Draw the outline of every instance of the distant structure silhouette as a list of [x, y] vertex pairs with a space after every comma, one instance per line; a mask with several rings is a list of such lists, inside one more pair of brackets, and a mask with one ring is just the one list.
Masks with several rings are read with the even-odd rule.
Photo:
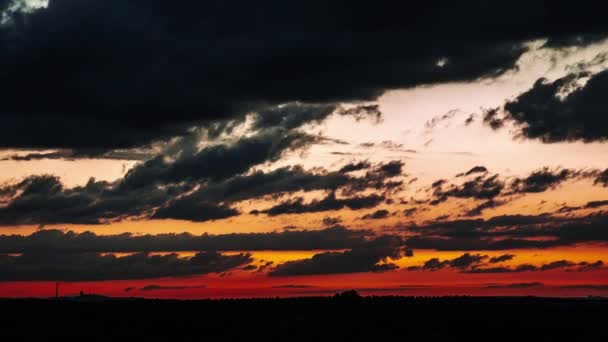
[[336, 300], [343, 301], [357, 301], [361, 299], [362, 298], [360, 294], [355, 290], [348, 290], [350, 291], [345, 291], [338, 293], [337, 293], [332, 297]]
[[55, 298], [58, 299], [59, 297], [59, 282], [56, 282], [55, 294]]

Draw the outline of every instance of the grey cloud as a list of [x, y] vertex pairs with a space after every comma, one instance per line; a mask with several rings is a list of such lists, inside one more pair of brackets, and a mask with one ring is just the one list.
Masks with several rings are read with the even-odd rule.
[[338, 172], [342, 173], [346, 173], [350, 172], [363, 170], [368, 169], [371, 167], [371, 163], [367, 161], [362, 161], [360, 162], [354, 163], [350, 163], [342, 167]]
[[[519, 130], [519, 135], [531, 139], [538, 139], [545, 143], [550, 143], [579, 140], [584, 142], [603, 141], [608, 138], [607, 124], [604, 113], [608, 103], [604, 95], [608, 86], [608, 71], [604, 70], [590, 77], [589, 72], [573, 73], [553, 81], [549, 81], [543, 78], [536, 81], [532, 88], [521, 94], [515, 99], [505, 104], [502, 118], [497, 115], [498, 109], [485, 113], [485, 120], [495, 129], [502, 127], [506, 121], [514, 123]], [[589, 80], [582, 87], [578, 87], [574, 84], [579, 80], [588, 76]], [[562, 100], [561, 93], [568, 92]]]
[[149, 218], [154, 219], [176, 219], [187, 220], [195, 222], [202, 222], [211, 220], [215, 220], [227, 218], [239, 215], [239, 211], [228, 206], [224, 205], [219, 205], [212, 203], [194, 203], [187, 200], [178, 199], [169, 203], [168, 206], [160, 208]]
[[344, 252], [328, 252], [315, 254], [312, 258], [292, 261], [277, 265], [269, 274], [271, 276], [292, 276], [322, 274], [333, 274], [363, 272], [382, 272], [396, 269], [399, 267], [392, 263], [381, 263], [389, 258], [398, 259], [402, 254], [403, 243], [399, 238], [392, 236], [382, 236], [372, 240], [365, 244]]
[[[498, 216], [487, 220], [479, 219], [472, 220], [434, 221], [421, 225], [413, 225], [402, 227], [404, 231], [416, 234], [407, 240], [408, 245], [413, 248], [448, 250], [502, 250], [522, 248], [546, 248], [571, 245], [588, 242], [608, 242], [608, 236], [604, 227], [607, 221], [606, 215], [601, 213], [578, 217], [562, 217], [545, 214], [528, 216], [522, 215], [512, 215]], [[533, 239], [537, 237], [551, 237], [551, 239]]]
[[495, 260], [504, 259], [501, 261], [511, 260], [504, 255], [495, 259], [491, 259], [486, 255], [465, 253], [457, 258], [447, 260], [441, 260], [438, 258], [429, 259], [420, 266], [413, 266], [408, 268], [409, 271], [415, 271], [422, 270], [435, 271], [447, 268], [452, 268], [464, 273], [509, 273], [532, 272], [539, 272], [553, 270], [577, 271], [579, 272], [599, 269], [604, 267], [601, 260], [593, 263], [587, 262], [574, 262], [567, 260], [559, 260], [537, 266], [529, 264], [521, 264], [514, 267], [506, 266], [493, 266], [491, 265], [500, 262]]
[[86, 185], [73, 188], [65, 188], [57, 177], [48, 175], [42, 176], [30, 176], [17, 184], [3, 188], [0, 193], [10, 197], [7, 205], [0, 207], [0, 224], [6, 225], [25, 224], [44, 224], [67, 223], [97, 224], [107, 220], [114, 220], [129, 216], [138, 216], [149, 212], [154, 208], [162, 204], [173, 191], [180, 191], [181, 186], [159, 188], [152, 186], [147, 186], [127, 191], [122, 190], [115, 184], [91, 179]]
[[273, 128], [258, 133], [250, 137], [242, 138], [231, 144], [223, 144], [211, 146], [198, 151], [187, 153], [182, 149], [178, 158], [174, 162], [167, 161], [167, 156], [160, 155], [136, 166], [130, 170], [121, 181], [121, 186], [132, 189], [151, 184], [163, 184], [204, 179], [218, 180], [225, 179], [245, 172], [253, 166], [278, 159], [287, 151], [294, 150], [304, 147], [318, 140], [316, 137], [296, 131], [291, 131], [280, 128]]
[[511, 260], [516, 256], [512, 254], [504, 254], [499, 256], [490, 258], [489, 262], [492, 263], [498, 263]]
[[379, 209], [381, 210], [377, 210], [372, 213], [364, 215], [364, 216], [361, 218], [365, 220], [374, 219], [382, 219], [387, 218], [390, 214], [390, 212], [388, 210], [384, 209]]
[[253, 213], [264, 213], [273, 216], [287, 214], [296, 214], [328, 211], [339, 210], [345, 208], [355, 210], [374, 207], [383, 202], [385, 197], [373, 194], [368, 196], [358, 196], [346, 198], [337, 198], [334, 192], [332, 192], [325, 197], [319, 200], [314, 200], [309, 203], [304, 203], [304, 198], [300, 197], [280, 203], [268, 209]]
[[140, 253], [119, 257], [112, 255], [104, 255], [97, 253], [65, 253], [49, 251], [45, 252], [28, 252], [17, 256], [5, 255], [0, 256], [0, 281], [58, 280], [72, 281], [134, 279], [153, 278], [171, 276], [182, 276], [212, 273], [220, 273], [249, 263], [253, 261], [250, 254], [244, 253], [233, 255], [225, 255], [215, 252], [200, 252], [189, 258], [181, 258], [177, 254], [159, 255], [151, 255], [144, 253]]
[[[297, 101], [326, 105], [344, 102], [374, 101], [387, 90], [456, 81], [468, 81], [494, 77], [514, 68], [529, 39], [549, 37], [564, 44], [568, 38], [595, 34], [607, 27], [592, 4], [583, 14], [552, 5], [529, 7], [522, 15], [521, 4], [445, 5], [440, 10], [427, 4], [397, 4], [383, 0], [373, 6], [315, 1], [299, 4], [274, 1], [254, 5], [248, 2], [190, 1], [179, 6], [156, 0], [114, 1], [88, 0], [63, 0], [49, 2], [49, 8], [28, 14], [9, 13], [10, 25], [4, 25], [0, 31], [1, 62], [6, 66], [2, 75], [5, 125], [1, 132], [4, 147], [25, 148], [127, 148], [186, 134], [193, 125], [213, 125], [219, 121], [240, 120], [245, 113], [259, 111], [270, 106]], [[577, 20], [577, 24], [566, 30], [562, 22]], [[430, 29], [424, 26], [430, 19], [439, 24]], [[438, 67], [438, 60], [448, 60], [447, 64]], [[580, 40], [573, 39], [572, 44], [581, 45]]]
[[341, 223], [342, 221], [343, 220], [339, 217], [332, 217], [326, 216], [328, 217], [324, 217], [322, 221], [322, 224], [326, 226], [334, 226]]
[[135, 235], [127, 233], [115, 235], [100, 235], [90, 232], [77, 233], [70, 231], [64, 232], [60, 230], [50, 229], [41, 230], [29, 235], [0, 235], [0, 253], [30, 253], [39, 254], [46, 251], [69, 253], [137, 252], [209, 250], [223, 251], [288, 250], [342, 249], [352, 248], [365, 244], [367, 239], [373, 236], [372, 231], [362, 230], [350, 230], [343, 227], [336, 226], [320, 230], [289, 230], [280, 232], [260, 233], [223, 234], [215, 235], [206, 234], [200, 235], [170, 233], [154, 235]]

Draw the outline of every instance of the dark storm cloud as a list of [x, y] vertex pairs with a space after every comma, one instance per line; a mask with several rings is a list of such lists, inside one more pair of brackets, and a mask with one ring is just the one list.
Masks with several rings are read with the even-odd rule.
[[219, 205], [212, 203], [194, 203], [187, 200], [178, 199], [171, 202], [168, 206], [160, 208], [151, 216], [151, 219], [174, 219], [187, 220], [195, 222], [202, 222], [212, 220], [217, 220], [239, 215], [239, 211], [228, 206], [224, 205]]
[[485, 222], [486, 227], [500, 227], [522, 225], [532, 225], [537, 224], [557, 222], [562, 222], [559, 218], [552, 217], [547, 214], [531, 215], [523, 215], [517, 214], [515, 215], [502, 215], [489, 218], [491, 219], [478, 221], [479, 222]]
[[[436, 221], [429, 222], [423, 225], [414, 225], [403, 227], [402, 230], [415, 235], [407, 239], [408, 246], [412, 248], [447, 250], [503, 250], [523, 248], [545, 248], [574, 245], [578, 243], [598, 242], [603, 243], [608, 242], [608, 232], [604, 228], [608, 222], [608, 217], [602, 212], [581, 217], [562, 217], [545, 214], [533, 216], [516, 215], [512, 216], [499, 216], [486, 220], [480, 219], [470, 220]], [[537, 239], [542, 237], [551, 239]]]
[[489, 262], [492, 263], [498, 263], [511, 260], [516, 256], [512, 254], [504, 254], [499, 256], [490, 258]]
[[437, 258], [433, 258], [428, 260], [420, 267], [414, 267], [408, 270], [425, 270], [434, 271], [442, 269], [448, 267], [464, 270], [469, 268], [473, 266], [479, 265], [483, 261], [489, 257], [486, 255], [466, 253], [458, 257], [450, 260], [441, 260]]
[[276, 266], [273, 270], [269, 272], [269, 276], [291, 276], [325, 274], [334, 274], [364, 272], [380, 272], [393, 270], [399, 267], [392, 263], [386, 262], [388, 258], [397, 259], [402, 256], [403, 243], [400, 238], [393, 236], [382, 236], [374, 239], [365, 244], [347, 251], [341, 252], [328, 252], [316, 254], [311, 258], [285, 262]]
[[447, 183], [447, 180], [443, 179], [441, 179], [432, 183], [431, 186], [433, 188], [440, 188], [442, 185]]
[[[401, 173], [402, 162], [393, 162], [377, 165], [358, 178], [339, 172], [330, 172], [323, 170], [308, 171], [298, 166], [281, 168], [267, 172], [258, 171], [230, 177], [215, 165], [221, 165], [236, 172], [246, 168], [258, 161], [277, 153], [282, 148], [258, 136], [241, 140], [233, 144], [215, 146], [198, 151], [186, 143], [176, 149], [181, 152], [179, 159], [170, 163], [160, 156], [136, 166], [123, 178], [113, 183], [91, 180], [84, 186], [66, 188], [56, 176], [31, 176], [18, 183], [0, 186], [0, 198], [5, 204], [0, 210], [0, 225], [74, 223], [95, 224], [127, 217], [139, 217], [159, 219], [181, 219], [195, 221], [202, 221], [226, 218], [240, 214], [231, 205], [236, 202], [270, 196], [272, 200], [291, 192], [321, 190], [329, 192], [328, 196], [309, 209], [320, 211], [346, 207], [353, 209], [370, 208], [382, 202], [387, 195], [375, 195], [361, 196], [356, 193], [369, 189], [387, 192], [397, 189], [402, 183], [386, 179]], [[257, 154], [246, 161], [238, 157], [241, 153]], [[334, 198], [337, 190], [344, 192], [347, 197], [340, 199]], [[302, 204], [300, 209], [306, 212], [306, 205]]]
[[[375, 207], [385, 200], [389, 192], [399, 189], [402, 185], [402, 181], [389, 180], [402, 174], [404, 164], [400, 161], [390, 161], [392, 162], [378, 164], [368, 171], [361, 177], [353, 177], [339, 171], [316, 174], [305, 173], [301, 168], [291, 168], [280, 169], [271, 174], [255, 173], [255, 182], [248, 180], [248, 176], [237, 177], [240, 188], [251, 187], [245, 193], [253, 191], [259, 196], [268, 195], [275, 195], [302, 190], [308, 191], [313, 190], [324, 190], [329, 192], [324, 198], [305, 203], [303, 196], [284, 201], [270, 208], [263, 210], [256, 210], [251, 213], [256, 214], [264, 213], [273, 216], [284, 214], [288, 214], [329, 211], [347, 208], [355, 210]], [[224, 187], [220, 186], [209, 185], [208, 187], [183, 199], [198, 201], [204, 198], [209, 198], [210, 194], [217, 193], [216, 201], [225, 200], [230, 200], [231, 191], [225, 191]], [[356, 194], [369, 189], [380, 190], [384, 194], [358, 195]], [[344, 196], [349, 197], [337, 198], [336, 192], [340, 187]], [[230, 180], [224, 184], [230, 186]]]
[[364, 215], [362, 218], [363, 220], [376, 219], [382, 219], [387, 218], [390, 214], [389, 210], [381, 209], [379, 210], [377, 210], [372, 213]]
[[600, 173], [595, 180], [595, 184], [600, 184], [606, 187], [608, 187], [608, 169], [606, 169]]
[[301, 148], [319, 140], [317, 137], [295, 131], [291, 131], [280, 128], [272, 128], [249, 137], [242, 138], [231, 144], [223, 144], [210, 146], [198, 151], [191, 151], [188, 155], [182, 148], [180, 156], [174, 161], [168, 161], [167, 156], [162, 154], [132, 168], [121, 181], [122, 185], [127, 188], [134, 188], [155, 183], [162, 184], [205, 179], [220, 180], [245, 172], [253, 166], [270, 161], [274, 161], [280, 158], [284, 152]]
[[484, 210], [498, 207], [504, 204], [506, 202], [491, 199], [478, 205], [465, 213], [464, 216], [472, 217], [481, 215]]
[[608, 206], [608, 200], [603, 200], [599, 201], [593, 201], [587, 202], [584, 208], [588, 209], [591, 208], [596, 208], [604, 206]]
[[[549, 81], [543, 78], [536, 81], [532, 88], [521, 94], [515, 99], [506, 103], [504, 107], [504, 117], [497, 117], [497, 110], [486, 113], [486, 122], [498, 122], [491, 126], [496, 129], [502, 127], [505, 122], [513, 122], [519, 129], [519, 135], [526, 138], [538, 139], [546, 143], [550, 143], [579, 140], [584, 142], [603, 141], [608, 138], [608, 123], [606, 119], [605, 110], [608, 106], [608, 99], [604, 96], [608, 90], [608, 69], [593, 75], [582, 87], [576, 87], [575, 82], [582, 78], [589, 77], [588, 73], [571, 74], [553, 81]], [[561, 98], [563, 91], [569, 92], [565, 97]]]
[[518, 177], [508, 180], [498, 174], [490, 174], [484, 166], [476, 166], [468, 171], [456, 175], [455, 180], [462, 177], [480, 174], [461, 183], [454, 184], [443, 178], [432, 183], [428, 190], [431, 194], [430, 205], [439, 205], [450, 198], [484, 200], [474, 207], [461, 214], [468, 217], [481, 215], [484, 210], [499, 207], [519, 196], [531, 193], [538, 193], [553, 190], [563, 183], [570, 181], [586, 179], [595, 179], [595, 183], [601, 183], [599, 179], [602, 173], [598, 169], [579, 170], [559, 168], [553, 169], [546, 167], [536, 170], [524, 177]]
[[546, 264], [542, 265], [539, 270], [549, 270], [568, 267], [575, 265], [576, 264], [572, 262], [567, 260], [558, 260], [560, 261], [556, 261]]
[[359, 147], [364, 148], [373, 148], [376, 144], [373, 142], [367, 142], [359, 144]]
[[[340, 107], [332, 105], [325, 105], [305, 104], [297, 102], [266, 108], [254, 114], [252, 123], [248, 129], [256, 133], [251, 137], [236, 142], [232, 145], [252, 143], [256, 140], [264, 140], [275, 143], [278, 148], [286, 148], [284, 139], [291, 137], [295, 140], [300, 139], [294, 148], [304, 147], [309, 143], [327, 144], [331, 143], [342, 144], [347, 144], [346, 142], [321, 136], [309, 136], [296, 130], [302, 126], [311, 123], [318, 124], [325, 120], [335, 111], [342, 115], [350, 115], [359, 120], [368, 117], [380, 118], [381, 114], [378, 109], [372, 110], [365, 106], [357, 106], [347, 113]], [[80, 148], [78, 149], [64, 149], [51, 152], [39, 152], [11, 155], [1, 160], [26, 161], [48, 159], [65, 159], [69, 160], [90, 158], [107, 159], [142, 160], [157, 158], [148, 162], [151, 163], [167, 157], [167, 154], [157, 155], [144, 149], [110, 150], [99, 148]], [[177, 141], [170, 144], [168, 148], [174, 155], [183, 154], [192, 159], [196, 157], [194, 148], [202, 138], [194, 130]], [[207, 127], [206, 133], [209, 140], [217, 139], [222, 133], [230, 134], [236, 127], [245, 121], [221, 121]], [[235, 151], [225, 151], [228, 158], [230, 153], [238, 153], [238, 146], [233, 146]], [[277, 158], [269, 152], [268, 159]], [[216, 149], [220, 147], [230, 145], [217, 145]], [[187, 160], [180, 160], [181, 163], [187, 163]], [[207, 149], [207, 154], [214, 151]]]
[[473, 254], [466, 253], [461, 256], [451, 260], [448, 264], [452, 267], [462, 269], [470, 268], [471, 266], [476, 265], [489, 257], [487, 255]]
[[488, 175], [478, 176], [471, 180], [468, 180], [460, 185], [451, 184], [448, 188], [444, 188], [444, 184], [448, 182], [444, 180], [437, 181], [432, 184], [433, 195], [435, 198], [429, 203], [432, 205], [436, 205], [446, 201], [449, 197], [460, 198], [469, 198], [483, 200], [490, 200], [498, 196], [503, 190], [505, 186], [504, 182], [500, 179], [498, 174]]
[[275, 263], [272, 261], [266, 261], [266, 262], [258, 267], [256, 272], [260, 273], [265, 271]]
[[382, 121], [382, 113], [378, 104], [371, 104], [369, 105], [357, 105], [349, 108], [339, 107], [337, 109], [337, 114], [344, 116], [349, 116], [353, 117], [357, 122], [366, 118], [372, 118], [373, 122], [378, 123]]
[[334, 226], [341, 223], [342, 221], [343, 220], [339, 217], [329, 217], [329, 216], [323, 218], [322, 223], [325, 226]]
[[414, 252], [413, 249], [409, 248], [406, 247], [404, 251], [404, 256], [408, 257], [412, 257], [414, 256]]
[[417, 213], [418, 212], [418, 208], [408, 208], [403, 211], [403, 215], [406, 217], [411, 217]]
[[407, 269], [410, 270], [416, 270], [420, 269], [425, 270], [430, 270], [432, 271], [441, 269], [447, 266], [448, 262], [446, 261], [441, 261], [437, 258], [433, 258], [426, 261], [421, 268], [417, 267], [411, 267]]
[[298, 191], [312, 191], [317, 190], [334, 191], [353, 183], [361, 184], [362, 180], [337, 172], [312, 172], [297, 166], [279, 168], [270, 172], [256, 171], [249, 174], [236, 176], [225, 180], [210, 182], [200, 189], [182, 198], [198, 202], [210, 201], [214, 202], [227, 201], [234, 202], [267, 196], [277, 196]]
[[475, 121], [476, 117], [476, 115], [474, 114], [470, 114], [472, 115], [468, 116], [464, 123], [466, 127], [470, 125]]
[[457, 109], [453, 109], [442, 115], [439, 115], [434, 117], [430, 120], [426, 121], [424, 125], [426, 133], [428, 134], [432, 133], [435, 128], [442, 123], [451, 120], [460, 111]]
[[570, 36], [605, 32], [606, 25], [597, 4], [574, 8], [551, 4], [522, 6], [519, 2], [474, 4], [415, 5], [381, 1], [372, 5], [340, 1], [309, 1], [302, 3], [271, 1], [261, 4], [244, 1], [187, 1], [177, 5], [157, 0], [54, 0], [47, 8], [28, 15], [16, 14], [0, 30], [0, 55], [3, 102], [2, 145], [6, 147], [92, 148], [113, 149], [145, 145], [154, 140], [187, 134], [189, 126], [242, 118], [243, 113], [276, 104], [297, 101], [320, 103], [375, 100], [384, 90], [453, 81], [466, 81], [495, 76], [512, 69], [525, 48], [522, 41], [551, 36], [551, 46], [563, 46]]
[[356, 210], [375, 207], [385, 200], [384, 196], [374, 194], [366, 196], [358, 196], [346, 198], [337, 198], [335, 192], [332, 192], [325, 197], [319, 200], [314, 200], [309, 203], [304, 203], [304, 198], [300, 197], [282, 202], [266, 210], [256, 211], [253, 213], [264, 213], [273, 216], [287, 214], [296, 214], [318, 212], [338, 210], [345, 208]]
[[[276, 170], [267, 174], [255, 173], [244, 176], [237, 176], [253, 166], [278, 159], [286, 151], [304, 148], [311, 143], [319, 142], [322, 137], [309, 135], [279, 127], [262, 130], [251, 136], [239, 139], [231, 143], [214, 145], [199, 149], [197, 136], [192, 134], [167, 145], [161, 154], [135, 166], [121, 179], [112, 183], [91, 180], [87, 185], [70, 189], [64, 188], [58, 178], [50, 176], [32, 176], [17, 184], [3, 186], [0, 193], [5, 199], [6, 206], [0, 208], [0, 223], [5, 224], [99, 223], [106, 220], [113, 220], [131, 216], [140, 216], [160, 219], [167, 218], [202, 221], [224, 218], [240, 214], [230, 206], [231, 201], [249, 199], [253, 196], [276, 195], [281, 192], [322, 189], [329, 191], [348, 184], [355, 185], [358, 191], [371, 187], [376, 188], [385, 186], [383, 180], [400, 170], [401, 162], [380, 164], [363, 178], [355, 178], [339, 173], [312, 174], [296, 167]], [[198, 188], [198, 190], [178, 199], [173, 197]]]
[[118, 150], [111, 151], [103, 150], [91, 150], [82, 149], [78, 150], [60, 150], [52, 152], [36, 152], [24, 154], [14, 154], [0, 159], [0, 161], [21, 161], [25, 162], [29, 161], [53, 159], [63, 159], [67, 160], [84, 159], [102, 159], [125, 160], [145, 160], [156, 156], [152, 152], [140, 151], [134, 150], [134, 149], [122, 151]]
[[608, 200], [602, 200], [598, 201], [590, 201], [585, 204], [586, 205], [573, 207], [571, 206], [564, 206], [557, 210], [556, 213], [567, 213], [578, 210], [587, 209], [596, 209], [601, 207], [608, 206]]
[[476, 166], [468, 170], [464, 175], [466, 176], [477, 173], [485, 173], [488, 171], [486, 167], [482, 166]]
[[583, 262], [577, 263], [579, 267], [575, 270], [580, 272], [583, 271], [600, 269], [604, 268], [604, 262], [600, 260], [599, 260], [595, 262]]
[[491, 259], [487, 262], [489, 258], [487, 255], [465, 253], [459, 257], [449, 260], [441, 260], [438, 258], [433, 258], [426, 261], [420, 266], [416, 266], [408, 267], [407, 271], [416, 271], [420, 270], [427, 271], [435, 271], [447, 268], [455, 269], [463, 273], [508, 273], [531, 272], [555, 270], [576, 271], [580, 272], [584, 271], [595, 270], [603, 268], [603, 262], [599, 260], [593, 263], [587, 262], [574, 262], [567, 260], [559, 260], [537, 266], [529, 264], [522, 264], [514, 267], [506, 266], [492, 266], [496, 262]]
[[219, 273], [247, 264], [253, 261], [250, 254], [244, 253], [232, 255], [226, 255], [216, 252], [199, 252], [192, 257], [182, 258], [176, 254], [160, 255], [152, 255], [141, 253], [120, 257], [95, 253], [67, 253], [46, 251], [48, 252], [28, 252], [18, 256], [0, 255], [0, 281], [58, 280], [72, 281], [134, 279], [153, 278], [171, 276], [185, 276], [198, 274]]
[[129, 252], [182, 251], [212, 250], [221, 251], [290, 250], [327, 250], [353, 248], [366, 244], [368, 239], [373, 237], [373, 232], [365, 230], [351, 230], [337, 226], [321, 230], [311, 231], [291, 230], [279, 232], [263, 233], [241, 233], [214, 235], [207, 234], [199, 235], [170, 233], [154, 235], [135, 235], [128, 233], [113, 235], [97, 235], [91, 232], [76, 233], [71, 231], [65, 232], [53, 229], [41, 230], [26, 236], [18, 235], [0, 235], [0, 253], [27, 253], [40, 254], [47, 251], [78, 254], [78, 253]]
[[[523, 264], [513, 267], [484, 267], [484, 265], [480, 265], [463, 271], [465, 273], [509, 273], [532, 272], [538, 272], [554, 270], [562, 270], [568, 272], [576, 271], [580, 272], [599, 269], [603, 268], [603, 262], [600, 260], [592, 263], [584, 261], [582, 262], [575, 262], [567, 260], [560, 260], [537, 266], [529, 264]], [[594, 265], [591, 267], [588, 265]]]
[[385, 164], [380, 165], [377, 169], [376, 172], [382, 176], [388, 178], [397, 176], [401, 175], [404, 164], [402, 161], [392, 161]]
[[369, 189], [374, 189], [379, 191], [386, 195], [402, 189], [403, 184], [403, 180], [391, 180], [391, 178], [398, 177], [403, 175], [403, 168], [405, 164], [399, 160], [395, 160], [387, 163], [381, 163], [377, 165], [372, 169], [367, 171], [362, 177], [356, 178], [352, 178], [352, 181], [343, 190], [344, 195], [349, 195]]
[[[500, 228], [506, 228], [534, 225], [546, 223], [558, 223], [562, 221], [547, 214], [539, 215], [508, 215], [496, 216], [486, 220], [482, 219], [462, 219], [447, 221], [429, 221], [422, 225], [403, 226], [403, 230], [410, 232], [424, 233], [431, 235], [442, 235], [454, 237], [461, 236], [467, 236], [470, 234], [485, 234], [492, 235], [493, 229]], [[503, 229], [502, 233], [508, 233], [508, 229], [506, 232]], [[569, 219], [562, 219], [567, 221]]]
[[510, 188], [511, 192], [516, 193], [535, 193], [544, 192], [555, 187], [565, 181], [570, 180], [582, 174], [578, 171], [567, 169], [561, 169], [553, 171], [548, 168], [543, 168], [533, 172], [525, 178], [517, 178], [511, 183]]
[[450, 216], [449, 214], [443, 214], [445, 215], [440, 215], [434, 218], [433, 221], [438, 222], [447, 220]]
[[56, 176], [44, 175], [46, 176], [31, 176], [16, 184], [4, 187], [0, 191], [0, 195], [11, 197], [7, 205], [0, 208], [0, 224], [5, 225], [71, 223], [97, 224], [107, 220], [113, 220], [131, 216], [143, 215], [149, 212], [155, 207], [161, 205], [175, 191], [184, 191], [184, 186], [167, 187], [162, 189], [152, 186], [147, 186], [126, 191], [111, 183], [92, 179], [85, 185], [66, 189]]
[[371, 167], [371, 163], [367, 161], [362, 161], [360, 162], [347, 164], [340, 169], [339, 172], [344, 173], [363, 170], [368, 169]]
[[408, 245], [418, 249], [432, 249], [453, 251], [466, 250], [504, 250], [530, 248], [548, 248], [562, 245], [572, 245], [575, 243], [569, 241], [547, 242], [532, 241], [525, 239], [507, 239], [500, 242], [490, 241], [474, 237], [459, 237], [446, 239], [439, 237], [417, 236], [407, 239]]
[[319, 123], [325, 120], [330, 114], [336, 110], [336, 106], [319, 104], [321, 105], [295, 103], [267, 108], [259, 111], [254, 114], [254, 121], [252, 125], [252, 129], [262, 129], [270, 127], [282, 127], [288, 129], [294, 129], [309, 123]]
[[492, 129], [497, 130], [503, 127], [505, 123], [505, 119], [499, 115], [499, 108], [494, 108], [484, 111], [483, 116], [483, 122], [491, 127]]

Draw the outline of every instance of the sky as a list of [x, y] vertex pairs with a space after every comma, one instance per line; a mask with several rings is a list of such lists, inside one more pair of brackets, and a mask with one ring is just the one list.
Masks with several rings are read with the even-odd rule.
[[608, 28], [599, 5], [582, 1], [570, 7], [544, 1], [474, 2], [441, 5], [320, 1], [301, 2], [183, 1], [178, 5], [164, 1], [56, 0], [0, 0], [0, 90], [0, 297], [51, 297], [59, 282], [61, 295], [88, 293], [119, 297], [194, 298], [317, 296], [354, 288], [364, 295], [588, 296], [608, 294], [608, 97]]

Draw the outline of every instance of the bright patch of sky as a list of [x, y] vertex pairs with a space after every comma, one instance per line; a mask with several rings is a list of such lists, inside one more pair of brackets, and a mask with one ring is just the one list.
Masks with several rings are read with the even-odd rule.
[[45, 8], [48, 6], [49, 0], [13, 0], [6, 10], [1, 14], [0, 24], [5, 25], [10, 23], [13, 15], [17, 13], [30, 13], [38, 9]]

